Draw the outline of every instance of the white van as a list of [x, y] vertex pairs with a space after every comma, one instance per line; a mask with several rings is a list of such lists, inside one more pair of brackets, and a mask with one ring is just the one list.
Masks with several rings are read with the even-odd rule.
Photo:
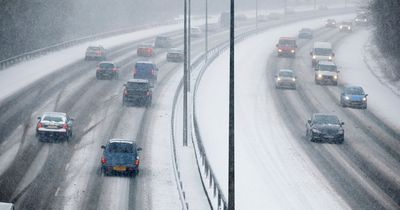
[[326, 84], [331, 83], [329, 84], [337, 85], [338, 83], [338, 74], [339, 72], [336, 65], [333, 62], [329, 61], [319, 61], [316, 65], [314, 71], [315, 69], [315, 83], [318, 84]]
[[314, 67], [318, 62], [322, 60], [333, 61], [335, 55], [333, 52], [331, 43], [327, 42], [315, 42], [312, 50], [310, 53], [310, 54], [312, 57], [312, 66]]

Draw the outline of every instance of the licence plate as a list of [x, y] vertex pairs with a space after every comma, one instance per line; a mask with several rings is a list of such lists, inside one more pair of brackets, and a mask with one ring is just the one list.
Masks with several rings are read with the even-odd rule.
[[46, 128], [55, 129], [59, 127], [52, 125], [50, 125]]
[[330, 139], [334, 138], [334, 136], [328, 135], [324, 137]]
[[115, 166], [114, 165], [113, 170], [118, 171], [126, 171], [126, 166]]

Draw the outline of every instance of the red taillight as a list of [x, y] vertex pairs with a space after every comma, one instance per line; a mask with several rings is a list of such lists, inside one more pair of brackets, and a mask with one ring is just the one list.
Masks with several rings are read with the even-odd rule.
[[155, 73], [155, 71], [156, 70], [152, 69], [151, 73], [154, 77]]
[[147, 51], [148, 55], [151, 55], [152, 53], [152, 49], [148, 48]]
[[37, 126], [37, 128], [42, 128], [42, 124], [40, 123], [38, 123]]
[[118, 71], [116, 70], [118, 69], [114, 67], [112, 70], [114, 72]]
[[101, 55], [101, 51], [96, 51], [97, 56], [98, 55]]
[[127, 95], [128, 93], [127, 89], [124, 89], [124, 95]]
[[68, 129], [68, 125], [65, 123], [63, 126], [64, 129]]
[[101, 157], [101, 163], [104, 164], [106, 163], [106, 159], [103, 157]]
[[138, 166], [140, 162], [139, 163], [139, 159], [136, 159], [135, 161], [135, 165]]

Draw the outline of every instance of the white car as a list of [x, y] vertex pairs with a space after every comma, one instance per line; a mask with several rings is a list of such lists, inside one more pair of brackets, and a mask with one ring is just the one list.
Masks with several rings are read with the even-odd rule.
[[318, 84], [326, 84], [330, 83], [334, 85], [337, 85], [338, 83], [338, 76], [339, 70], [338, 72], [336, 64], [331, 61], [319, 61], [316, 65], [314, 71], [315, 69], [315, 83]]
[[296, 89], [296, 77], [293, 70], [287, 69], [280, 69], [275, 77], [275, 87], [278, 89], [283, 88], [287, 88]]
[[37, 118], [38, 120], [36, 130], [36, 135], [39, 139], [40, 141], [48, 138], [52, 138], [56, 139], [61, 137], [62, 138], [68, 140], [72, 135], [73, 126], [72, 124], [74, 120], [67, 115], [66, 113], [58, 112], [46, 112], [41, 116]]
[[352, 32], [353, 28], [353, 26], [352, 22], [349, 22], [346, 21], [342, 22], [339, 26], [339, 30], [345, 32]]

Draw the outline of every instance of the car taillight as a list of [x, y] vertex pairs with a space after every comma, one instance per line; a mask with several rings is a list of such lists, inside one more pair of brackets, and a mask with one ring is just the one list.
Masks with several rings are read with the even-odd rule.
[[41, 123], [38, 123], [37, 126], [37, 128], [42, 128], [43, 127]]
[[128, 93], [127, 89], [124, 89], [124, 95], [127, 95]]
[[114, 72], [118, 71], [116, 70], [118, 69], [114, 67], [112, 70]]
[[149, 96], [150, 95], [150, 91], [147, 91], [146, 94], [146, 96]]
[[65, 123], [63, 126], [64, 129], [68, 129], [68, 125]]
[[103, 157], [101, 157], [101, 163], [104, 164], [106, 163], [106, 159]]
[[139, 159], [136, 159], [135, 161], [135, 165], [138, 166], [140, 162]]
[[156, 70], [152, 69], [151, 73], [154, 77], [155, 73], [155, 71]]
[[101, 55], [101, 51], [96, 51], [97, 56], [98, 55]]
[[100, 71], [100, 69], [101, 68], [97, 67], [96, 71]]

